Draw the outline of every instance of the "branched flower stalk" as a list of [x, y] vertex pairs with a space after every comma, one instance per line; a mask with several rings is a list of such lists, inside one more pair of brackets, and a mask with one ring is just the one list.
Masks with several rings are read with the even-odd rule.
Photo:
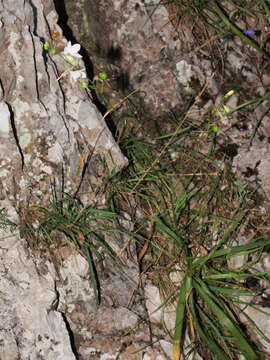
[[[97, 75], [94, 76], [92, 80], [87, 78], [85, 70], [80, 68], [79, 62], [82, 57], [79, 53], [81, 48], [80, 44], [74, 44], [72, 45], [70, 40], [62, 52], [60, 52], [47, 41], [45, 41], [44, 46], [44, 50], [45, 50], [54, 55], [57, 54], [61, 56], [65, 61], [68, 65], [67, 70], [62, 73], [58, 78], [58, 82], [62, 78], [68, 74], [70, 74], [70, 78], [72, 82], [76, 82], [77, 80], [82, 79], [80, 82], [80, 86], [83, 88], [89, 88], [102, 93], [104, 88], [104, 82], [108, 77], [107, 72], [101, 72]], [[99, 89], [98, 84], [102, 84]]]

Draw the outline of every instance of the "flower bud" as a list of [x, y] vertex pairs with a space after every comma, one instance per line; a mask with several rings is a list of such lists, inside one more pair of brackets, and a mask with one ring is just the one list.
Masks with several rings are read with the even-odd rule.
[[48, 51], [50, 49], [50, 45], [48, 41], [45, 41], [44, 45], [43, 46], [44, 50]]
[[231, 90], [225, 94], [223, 98], [226, 99], [227, 99], [232, 96], [235, 92], [234, 90]]
[[217, 133], [220, 129], [218, 125], [214, 124], [211, 126], [212, 133], [213, 132]]
[[105, 80], [109, 77], [108, 76], [106, 72], [100, 72], [99, 75], [98, 75], [101, 80]]
[[81, 83], [80, 81], [80, 86], [83, 88], [88, 88], [89, 84], [88, 85], [88, 81], [82, 81]]

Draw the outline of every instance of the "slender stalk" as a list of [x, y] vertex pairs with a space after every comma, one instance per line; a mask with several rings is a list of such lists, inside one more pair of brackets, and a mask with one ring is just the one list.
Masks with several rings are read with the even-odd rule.
[[269, 20], [270, 22], [270, 10], [265, 0], [260, 0], [260, 2], [266, 13]]
[[[260, 47], [258, 43], [251, 38], [245, 35], [237, 26], [232, 23], [228, 17], [225, 12], [216, 1], [217, 0], [211, 0], [210, 3], [213, 10], [220, 18], [223, 22], [233, 33], [241, 38], [243, 42], [257, 50], [262, 56], [270, 57], [270, 55], [267, 51]], [[263, 2], [264, 4], [264, 1], [260, 1]]]

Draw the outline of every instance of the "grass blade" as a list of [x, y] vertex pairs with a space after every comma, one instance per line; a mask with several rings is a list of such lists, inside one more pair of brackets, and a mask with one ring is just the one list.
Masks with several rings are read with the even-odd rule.
[[88, 263], [89, 268], [90, 282], [92, 287], [93, 287], [96, 304], [99, 305], [100, 303], [100, 294], [96, 271], [93, 258], [90, 250], [88, 246], [85, 246], [83, 250], [83, 252], [85, 256]]
[[234, 341], [237, 345], [238, 350], [245, 356], [246, 360], [259, 360], [259, 357], [243, 335], [242, 332], [237, 324], [236, 320], [231, 318], [231, 313], [230, 315], [225, 311], [218, 305], [218, 301], [214, 301], [215, 297], [212, 292], [210, 297], [209, 294], [210, 291], [202, 281], [198, 280], [194, 282], [194, 286], [197, 292], [215, 315], [219, 321], [223, 326], [232, 336]]
[[175, 360], [179, 360], [181, 353], [181, 344], [183, 339], [184, 331], [184, 325], [186, 313], [186, 301], [192, 290], [192, 285], [191, 278], [187, 276], [186, 276], [183, 281], [181, 286], [179, 290], [178, 305], [177, 303], [176, 315], [175, 328], [173, 340], [173, 350], [172, 359]]
[[193, 317], [195, 323], [195, 327], [201, 339], [218, 358], [218, 359], [225, 360], [231, 360], [231, 357], [228, 356], [217, 343], [212, 337], [210, 337], [208, 333], [206, 333], [201, 325], [199, 318], [200, 319], [195, 307], [194, 297], [191, 293], [191, 295], [189, 299], [189, 304]]
[[186, 244], [184, 240], [181, 236], [177, 234], [166, 225], [158, 216], [154, 216], [153, 219], [161, 230], [179, 245], [184, 250], [186, 257], [187, 261], [189, 257], [189, 252]]
[[242, 289], [238, 289], [230, 287], [226, 287], [214, 286], [209, 285], [209, 289], [213, 291], [218, 293], [222, 293], [226, 295], [235, 296], [253, 296], [253, 295], [250, 291]]

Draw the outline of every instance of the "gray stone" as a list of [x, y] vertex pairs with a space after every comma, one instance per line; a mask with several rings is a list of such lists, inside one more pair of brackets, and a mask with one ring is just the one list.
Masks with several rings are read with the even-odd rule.
[[234, 158], [233, 163], [234, 168], [236, 173], [239, 177], [243, 177], [243, 175], [249, 171], [255, 170], [253, 175], [249, 176], [249, 181], [261, 185], [264, 192], [268, 199], [270, 199], [270, 181], [269, 177], [270, 167], [270, 160], [268, 156], [269, 150], [269, 144], [265, 141], [259, 141], [257, 137], [250, 148], [242, 147], [238, 150], [238, 155]]
[[55, 305], [57, 302], [57, 294], [55, 291], [55, 280], [50, 276], [42, 276], [37, 270], [36, 261], [26, 249], [24, 241], [20, 238], [18, 233], [11, 234], [7, 232], [1, 231], [0, 252], [1, 261], [0, 264], [0, 318], [1, 322], [0, 337], [1, 346], [0, 349], [0, 358], [4, 360], [26, 359], [75, 360], [75, 357], [71, 348], [69, 335], [62, 314], [56, 310]]
[[97, 65], [103, 59], [111, 75], [121, 80], [126, 79], [124, 90], [137, 89], [141, 105], [146, 109], [149, 117], [153, 115], [158, 116], [182, 105], [200, 89], [206, 77], [211, 74], [209, 61], [189, 57], [184, 51], [188, 44], [179, 38], [176, 29], [172, 24], [167, 9], [159, 1], [143, 0], [134, 1], [124, 0], [102, 0], [98, 2], [94, 0], [87, 1], [81, 0], [77, 2], [66, 0], [66, 6], [69, 17], [69, 24], [72, 28], [76, 37], [91, 54]]
[[[71, 190], [75, 191], [80, 181], [83, 165], [91, 154], [93, 158], [98, 154], [106, 158], [109, 166], [113, 163], [119, 167], [124, 166], [126, 162], [106, 125], [104, 120], [91, 100], [91, 96], [87, 90], [80, 88], [79, 82], [72, 82], [67, 70], [67, 64], [61, 56], [47, 54], [43, 49], [44, 40], [50, 41], [57, 50], [62, 51], [68, 43], [62, 35], [62, 31], [56, 24], [57, 18], [52, 9], [52, 2], [48, 1], [45, 8], [41, 1], [17, 1], [12, 2], [15, 8], [2, 6], [2, 43], [1, 47], [2, 55], [5, 60], [2, 65], [1, 79], [2, 97], [0, 104], [0, 114], [2, 119], [0, 127], [1, 137], [0, 180], [5, 183], [5, 188], [10, 199], [17, 198], [17, 202], [25, 200], [30, 189], [32, 196], [36, 194], [36, 190], [46, 193], [51, 179], [60, 174], [63, 165], [66, 177], [71, 183]], [[20, 190], [18, 194], [14, 194], [14, 183]], [[80, 66], [84, 70], [84, 65], [81, 61]]]
[[[63, 51], [67, 43], [57, 22], [53, 1], [29, 0], [11, 0], [0, 4], [1, 19], [0, 30], [1, 69], [0, 84], [0, 207], [5, 207], [15, 223], [22, 224], [24, 215], [30, 222], [27, 213], [27, 206], [38, 203], [45, 207], [50, 197], [49, 192], [53, 181], [59, 185], [63, 168], [66, 190], [71, 194], [77, 191], [82, 179], [83, 169], [89, 159], [92, 167], [99, 167], [99, 157], [105, 159], [109, 167], [120, 168], [128, 164], [112, 136], [102, 116], [93, 103], [90, 92], [80, 87], [79, 82], [74, 82], [67, 71], [67, 64], [62, 56], [46, 53], [43, 48], [44, 41], [49, 40], [58, 51]], [[85, 276], [87, 267], [84, 260], [73, 254], [67, 267], [58, 271], [52, 263], [32, 254], [21, 234], [17, 232], [12, 233], [7, 229], [2, 229], [0, 236], [0, 274], [0, 321], [1, 325], [0, 336], [0, 358], [4, 360], [22, 359], [75, 360], [67, 327], [61, 311], [70, 305], [77, 295], [77, 300], [87, 301], [94, 300], [89, 281]], [[89, 189], [84, 199], [90, 203], [95, 197], [89, 182], [98, 183], [101, 175], [93, 170], [90, 175], [86, 174], [85, 186]], [[59, 276], [69, 279], [66, 287], [57, 286], [61, 280]], [[70, 273], [70, 265], [77, 273], [72, 277]], [[80, 59], [79, 66], [84, 71], [84, 64]], [[73, 293], [67, 292], [68, 285]]]

